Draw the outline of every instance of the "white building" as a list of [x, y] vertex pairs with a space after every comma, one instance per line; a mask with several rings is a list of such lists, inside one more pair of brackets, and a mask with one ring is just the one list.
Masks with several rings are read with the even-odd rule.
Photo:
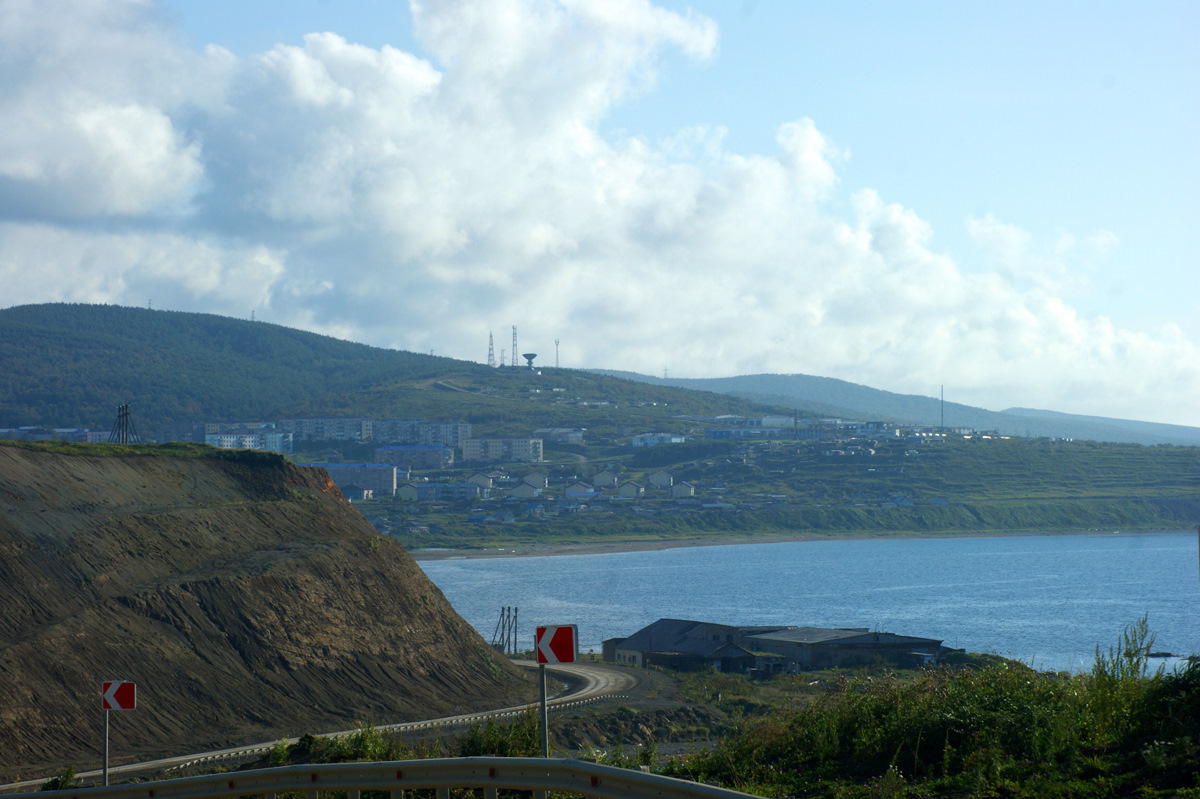
[[275, 452], [283, 454], [291, 454], [293, 450], [293, 434], [272, 430], [229, 432], [209, 434], [205, 435], [205, 443], [220, 449], [246, 449]]
[[463, 462], [525, 462], [534, 463], [543, 461], [543, 441], [537, 438], [519, 438], [478, 437], [465, 439], [462, 443]]

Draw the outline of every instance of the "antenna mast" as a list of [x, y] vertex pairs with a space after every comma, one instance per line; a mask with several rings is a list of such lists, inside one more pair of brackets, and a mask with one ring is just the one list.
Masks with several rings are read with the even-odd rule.
[[496, 367], [493, 341], [493, 336], [491, 332], [489, 332], [489, 339], [487, 363], [488, 367]]
[[555, 361], [555, 369], [559, 368], [559, 347], [560, 339], [555, 337], [556, 354]]
[[517, 328], [514, 324], [512, 327], [512, 349], [511, 351], [512, 367], [517, 367], [517, 355], [518, 349]]

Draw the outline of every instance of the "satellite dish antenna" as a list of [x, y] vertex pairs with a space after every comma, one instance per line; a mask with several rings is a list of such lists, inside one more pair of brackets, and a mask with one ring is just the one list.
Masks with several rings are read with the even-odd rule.
[[528, 368], [533, 369], [533, 360], [537, 357], [537, 353], [525, 353], [521, 356], [526, 359]]

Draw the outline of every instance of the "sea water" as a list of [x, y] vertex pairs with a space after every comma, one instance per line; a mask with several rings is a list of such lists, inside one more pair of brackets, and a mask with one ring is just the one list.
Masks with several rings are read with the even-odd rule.
[[503, 607], [517, 607], [517, 644], [532, 650], [535, 625], [577, 624], [581, 652], [599, 652], [602, 640], [627, 636], [658, 618], [679, 618], [735, 625], [854, 627], [943, 640], [944, 646], [1002, 655], [1044, 670], [1089, 670], [1097, 648], [1106, 654], [1120, 642], [1123, 629], [1145, 616], [1156, 638], [1153, 649], [1180, 657], [1200, 653], [1200, 573], [1196, 533], [1114, 533], [1106, 534], [943, 538], [856, 539], [693, 547], [603, 554], [421, 561], [421, 566], [462, 617], [491, 642]]

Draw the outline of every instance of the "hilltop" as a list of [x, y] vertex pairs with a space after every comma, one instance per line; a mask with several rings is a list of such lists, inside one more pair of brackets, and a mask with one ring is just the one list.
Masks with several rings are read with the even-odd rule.
[[[498, 369], [448, 358], [372, 347], [275, 325], [210, 315], [101, 305], [45, 304], [0, 309], [0, 375], [0, 428], [34, 425], [110, 428], [118, 405], [130, 403], [139, 432], [148, 438], [173, 425], [222, 420], [274, 420], [287, 417], [325, 416], [465, 420], [496, 434], [579, 424], [600, 435], [612, 435], [629, 426], [652, 430], [662, 423], [678, 429], [677, 414], [706, 415], [764, 412], [764, 405], [715, 393], [663, 387], [567, 369]], [[564, 398], [605, 400], [604, 406], [588, 412], [559, 402]]]
[[[1200, 428], [1013, 408], [997, 412], [923, 396], [902, 395], [827, 377], [767, 374], [705, 379], [665, 378], [607, 370], [492, 368], [476, 363], [418, 353], [378, 348], [271, 324], [210, 315], [114, 306], [59, 303], [0, 308], [0, 375], [0, 428], [33, 425], [109, 429], [117, 405], [130, 403], [142, 433], [163, 439], [179, 433], [180, 425], [205, 421], [258, 420], [313, 416], [463, 419], [499, 435], [549, 426], [584, 426], [599, 436], [614, 436], [628, 428], [680, 430], [677, 417], [777, 413], [933, 425], [993, 430], [1003, 434], [1146, 444], [1200, 445]], [[601, 400], [609, 406], [585, 413], [560, 403], [564, 397]], [[552, 401], [538, 391], [555, 391]]]
[[111, 720], [113, 763], [268, 740], [320, 729], [345, 729], [365, 720], [389, 723], [533, 699], [531, 683], [465, 624], [401, 546], [373, 530], [320, 470], [295, 466], [279, 455], [217, 451], [201, 446], [146, 447], [0, 445], [0, 631], [0, 672], [8, 693], [0, 713], [6, 781], [58, 768], [96, 766], [103, 750], [100, 682], [119, 678], [137, 683], [138, 707]]

